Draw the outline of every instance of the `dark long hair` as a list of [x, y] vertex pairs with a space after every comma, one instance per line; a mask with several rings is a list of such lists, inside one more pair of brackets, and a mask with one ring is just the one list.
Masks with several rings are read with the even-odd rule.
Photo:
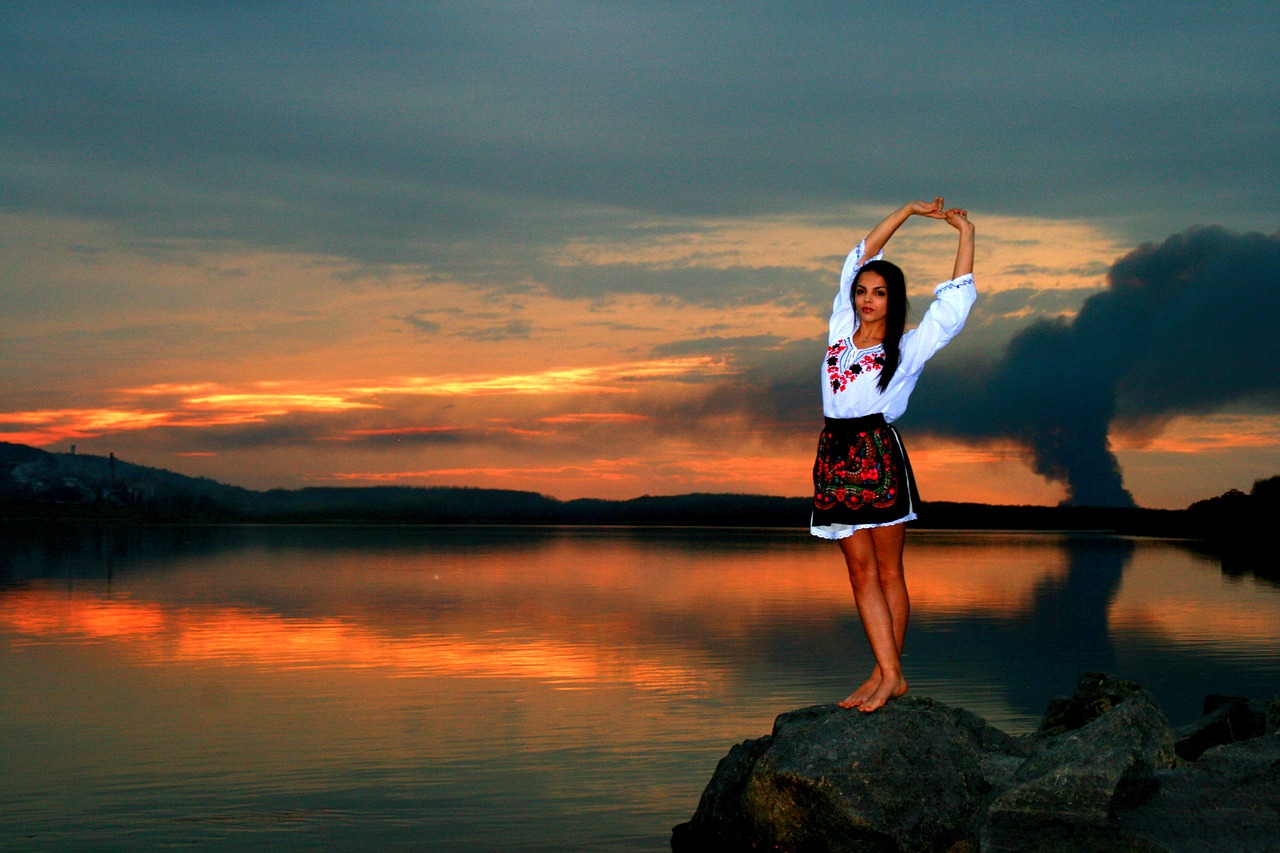
[[885, 281], [887, 301], [885, 334], [883, 339], [884, 363], [877, 385], [882, 393], [886, 390], [900, 363], [900, 345], [909, 309], [903, 272], [896, 264], [882, 260], [873, 260], [863, 265], [851, 284], [850, 297], [852, 301], [856, 292], [857, 284], [863, 273], [870, 271], [879, 274]]

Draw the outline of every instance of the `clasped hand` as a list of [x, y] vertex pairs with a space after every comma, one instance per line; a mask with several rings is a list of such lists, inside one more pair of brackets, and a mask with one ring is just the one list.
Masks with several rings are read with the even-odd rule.
[[973, 225], [967, 219], [967, 210], [959, 208], [945, 209], [943, 197], [936, 197], [932, 202], [918, 201], [911, 202], [908, 206], [912, 214], [929, 218], [942, 219], [963, 233], [973, 231]]

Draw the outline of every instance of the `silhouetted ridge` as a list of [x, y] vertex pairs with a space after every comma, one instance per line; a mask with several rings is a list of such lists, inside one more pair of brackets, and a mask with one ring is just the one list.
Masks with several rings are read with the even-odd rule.
[[[260, 492], [95, 455], [52, 453], [22, 445], [0, 442], [0, 509], [7, 520], [28, 518], [182, 522], [342, 523], [564, 525], [642, 525], [806, 528], [810, 517], [810, 499], [744, 494], [697, 493], [674, 496], [644, 496], [627, 500], [582, 499], [563, 501], [533, 492], [469, 487], [314, 487]], [[924, 529], [1015, 530], [1080, 530], [1204, 539], [1235, 547], [1255, 541], [1280, 505], [1280, 476], [1256, 482], [1250, 495], [1235, 490], [1180, 510], [1155, 510], [1130, 507], [1000, 506], [952, 502], [927, 502], [915, 527]]]
[[492, 523], [529, 524], [564, 523], [564, 504], [555, 499], [532, 492], [462, 487], [381, 487], [309, 487], [297, 490], [272, 490], [260, 494], [256, 501], [256, 512], [262, 519], [276, 521], [335, 521], [461, 523]]

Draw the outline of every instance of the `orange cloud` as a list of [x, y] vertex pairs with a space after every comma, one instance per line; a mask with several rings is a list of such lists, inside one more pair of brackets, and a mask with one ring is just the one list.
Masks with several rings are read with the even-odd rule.
[[[110, 434], [164, 427], [208, 427], [260, 422], [264, 417], [286, 414], [291, 410], [276, 403], [256, 409], [252, 407], [232, 407], [231, 411], [216, 412], [209, 414], [198, 414], [180, 409], [165, 411], [144, 411], [136, 409], [77, 409], [0, 413], [0, 427], [9, 424], [30, 424], [36, 428], [23, 431], [0, 431], [0, 435], [4, 440], [36, 446], [44, 446], [64, 441], [92, 438]], [[321, 409], [312, 408], [303, 410], [316, 411]]]
[[477, 436], [488, 435], [512, 437], [522, 439], [545, 437], [555, 434], [549, 431], [522, 428], [511, 426], [499, 426], [475, 428], [450, 426], [436, 426], [434, 427], [416, 427], [373, 429], [358, 429], [348, 430], [341, 436], [327, 438], [323, 440], [344, 442], [364, 438], [384, 437], [389, 438], [436, 435]]
[[543, 417], [538, 419], [540, 423], [557, 424], [604, 423], [632, 423], [652, 420], [648, 416], [625, 413], [567, 413], [563, 415]]
[[1181, 416], [1154, 427], [1160, 431], [1155, 436], [1145, 431], [1119, 430], [1112, 438], [1117, 449], [1187, 454], [1246, 449], [1280, 448], [1280, 422], [1274, 416], [1252, 415], [1217, 414], [1198, 416]]
[[417, 395], [440, 396], [534, 395], [565, 393], [635, 393], [636, 389], [630, 383], [727, 372], [723, 360], [710, 357], [685, 357], [650, 360], [620, 364], [589, 367], [554, 369], [536, 373], [498, 376], [486, 375], [446, 377], [405, 377], [384, 384], [350, 389], [352, 393], [363, 395]]
[[269, 394], [224, 393], [188, 398], [183, 401], [184, 405], [197, 409], [206, 408], [212, 410], [233, 411], [251, 414], [256, 417], [278, 416], [296, 412], [340, 412], [355, 409], [381, 408], [375, 404], [354, 402], [332, 394]]
[[[368, 385], [339, 382], [257, 381], [238, 388], [212, 383], [164, 383], [121, 389], [115, 393], [154, 402], [154, 408], [128, 406], [74, 409], [37, 410], [0, 413], [0, 430], [9, 425], [28, 428], [0, 433], [6, 440], [38, 446], [120, 432], [165, 426], [201, 427], [243, 424], [296, 413], [328, 414], [387, 408], [374, 398], [396, 396], [480, 397], [497, 395], [600, 394], [636, 394], [638, 383], [695, 375], [703, 376], [728, 370], [722, 360], [706, 357], [649, 360], [601, 366], [549, 370], [536, 373], [502, 376], [399, 377]], [[544, 422], [622, 422], [642, 416], [619, 414], [578, 414]], [[435, 428], [404, 428], [404, 434]], [[393, 433], [369, 431], [365, 435]], [[525, 430], [528, 435], [542, 434]]]
[[[103, 409], [66, 409], [0, 413], [0, 436], [3, 440], [36, 446], [43, 446], [63, 441], [95, 437], [106, 433], [148, 429], [173, 423], [174, 414], [170, 412], [154, 412], [135, 409]], [[23, 430], [3, 430], [10, 425], [26, 425], [34, 428]]]
[[222, 387], [214, 383], [197, 383], [189, 384], [167, 383], [159, 383], [147, 386], [121, 389], [122, 393], [137, 396], [164, 396], [179, 397], [210, 393], [217, 391]]

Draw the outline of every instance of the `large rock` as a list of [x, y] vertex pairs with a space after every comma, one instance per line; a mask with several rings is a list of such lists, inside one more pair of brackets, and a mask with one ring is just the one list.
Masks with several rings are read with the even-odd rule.
[[1280, 853], [1280, 733], [1276, 733], [1277, 699], [1249, 701], [1210, 697], [1205, 720], [1180, 732], [1179, 746], [1199, 757], [1193, 764], [1175, 755], [1175, 737], [1150, 695], [1134, 683], [1086, 672], [1073, 696], [1054, 700], [1038, 733], [1014, 739], [969, 712], [920, 697], [905, 696], [871, 715], [824, 705], [779, 716], [771, 735], [735, 746], [719, 765], [691, 820], [675, 828], [673, 850], [798, 850], [1008, 852], [1140, 851], [1144, 853]]
[[727, 850], [751, 848], [750, 838], [756, 830], [755, 825], [746, 818], [741, 809], [744, 790], [754, 764], [771, 744], [773, 737], [769, 736], [736, 744], [718, 764], [710, 782], [705, 788], [694, 816], [690, 822], [678, 825], [673, 831], [672, 850]]
[[982, 753], [1017, 750], [1016, 741], [970, 713], [921, 697], [903, 697], [871, 715], [833, 705], [810, 708], [779, 716], [770, 737], [738, 746], [721, 762], [691, 822], [676, 828], [672, 843], [675, 850], [743, 850], [760, 849], [868, 851], [943, 850], [973, 835], [973, 825], [991, 785], [984, 776]]
[[1205, 752], [1195, 766], [1199, 770], [1227, 781], [1248, 800], [1258, 806], [1280, 813], [1280, 733], [1215, 747]]
[[1038, 732], [1046, 736], [1076, 730], [1092, 722], [1133, 696], [1143, 692], [1142, 687], [1135, 682], [1098, 672], [1085, 672], [1078, 679], [1075, 692], [1071, 696], [1051, 698]]
[[1267, 710], [1259, 703], [1240, 697], [1210, 696], [1205, 698], [1205, 716], [1175, 731], [1176, 741], [1175, 746], [1177, 754], [1188, 761], [1195, 761], [1210, 747], [1259, 737], [1267, 732]]
[[1267, 699], [1254, 700], [1249, 703], [1250, 709], [1263, 717], [1266, 733], [1271, 734], [1280, 733], [1280, 696], [1272, 696]]
[[1174, 737], [1162, 713], [1148, 694], [1139, 691], [1077, 730], [1038, 741], [1031, 756], [1017, 769], [1012, 786], [991, 802], [981, 836], [981, 849], [993, 853], [1020, 853], [1027, 850], [1146, 849], [1140, 846], [1123, 846], [1113, 820], [1121, 809], [1138, 806], [1157, 790], [1156, 771], [1175, 765]]
[[1117, 826], [1126, 836], [1147, 841], [1152, 849], [1177, 853], [1277, 853], [1280, 849], [1280, 736], [1274, 734], [1215, 747], [1204, 752], [1200, 761], [1157, 773], [1158, 791], [1140, 807], [1118, 814]]

